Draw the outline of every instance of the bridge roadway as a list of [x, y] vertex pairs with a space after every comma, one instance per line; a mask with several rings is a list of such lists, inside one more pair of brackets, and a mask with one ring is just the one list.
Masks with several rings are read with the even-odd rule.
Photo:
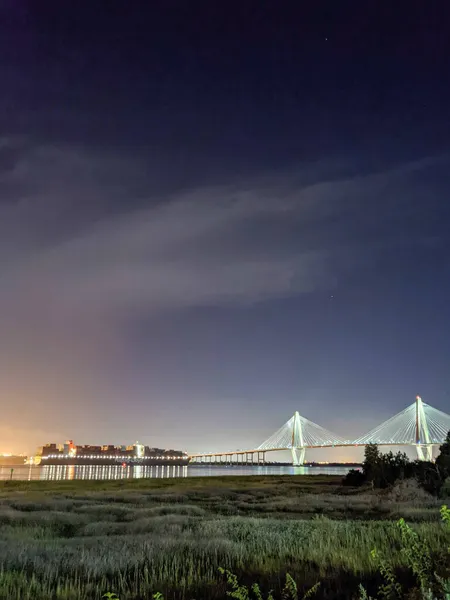
[[[191, 464], [222, 464], [226, 465], [235, 464], [251, 465], [256, 464], [266, 464], [266, 458], [265, 456], [267, 452], [276, 452], [285, 451], [292, 452], [292, 446], [283, 448], [253, 449], [222, 452], [210, 453], [193, 453], [188, 455]], [[348, 442], [350, 443], [343, 443], [319, 445], [309, 445], [293, 449], [302, 451], [325, 448], [350, 447], [366, 447], [368, 444]], [[380, 443], [376, 446], [405, 446], [420, 447], [420, 444], [402, 443]], [[439, 446], [441, 444], [428, 444], [427, 447]]]

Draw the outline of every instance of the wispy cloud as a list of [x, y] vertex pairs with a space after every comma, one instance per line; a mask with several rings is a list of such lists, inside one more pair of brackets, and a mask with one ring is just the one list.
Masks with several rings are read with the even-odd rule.
[[[98, 390], [98, 372], [115, 364], [124, 348], [124, 325], [171, 311], [210, 306], [218, 307], [243, 306], [332, 288], [350, 271], [369, 265], [386, 247], [420, 242], [440, 229], [424, 227], [422, 216], [433, 200], [421, 179], [444, 159], [429, 159], [362, 176], [327, 179], [327, 172], [316, 169], [315, 181], [304, 183], [301, 171], [204, 188], [200, 185], [178, 194], [155, 194], [142, 162], [135, 163], [128, 157], [103, 156], [81, 149], [38, 146], [23, 140], [4, 140], [0, 148], [0, 372], [2, 379], [0, 393], [6, 398], [20, 398], [30, 407], [64, 398], [75, 399], [109, 393], [108, 386]], [[402, 235], [402, 230], [418, 234], [413, 240]], [[59, 428], [57, 421], [47, 427]]]
[[[163, 200], [152, 196], [152, 188], [148, 188], [146, 198], [137, 200], [131, 196], [138, 170], [129, 160], [91, 155], [76, 150], [21, 146], [9, 147], [3, 142], [4, 166], [1, 182], [3, 203], [0, 208], [1, 263], [3, 267], [2, 296], [18, 308], [16, 294], [35, 310], [87, 315], [137, 309], [145, 311], [237, 303], [246, 304], [332, 286], [341, 272], [352, 266], [351, 254], [375, 248], [378, 232], [396, 228], [398, 218], [409, 219], [417, 209], [415, 189], [408, 189], [408, 176], [436, 164], [436, 159], [428, 159], [405, 165], [380, 173], [331, 181], [326, 180], [303, 186], [291, 174], [225, 186], [194, 189]], [[384, 234], [382, 244], [390, 242]]]

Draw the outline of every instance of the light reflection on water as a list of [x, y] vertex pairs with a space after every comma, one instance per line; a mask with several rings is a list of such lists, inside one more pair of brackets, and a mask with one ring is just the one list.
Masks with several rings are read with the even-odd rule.
[[315, 474], [345, 475], [350, 467], [341, 466], [337, 467], [318, 466], [311, 467], [275, 466], [266, 465], [262, 466], [212, 466], [202, 465], [180, 466], [169, 465], [157, 466], [131, 466], [123, 467], [119, 465], [49, 465], [42, 466], [31, 465], [13, 467], [12, 475], [10, 466], [0, 466], [0, 480], [100, 480], [123, 479], [158, 478], [179, 478], [203, 476], [227, 476], [264, 475]]

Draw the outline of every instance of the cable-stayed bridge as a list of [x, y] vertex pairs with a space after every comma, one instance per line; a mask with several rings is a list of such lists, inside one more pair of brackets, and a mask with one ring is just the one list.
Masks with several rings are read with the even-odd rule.
[[438, 446], [443, 443], [450, 429], [450, 415], [438, 410], [427, 404], [418, 396], [415, 402], [402, 411], [355, 440], [348, 440], [327, 430], [302, 416], [297, 412], [279, 429], [257, 448], [227, 452], [195, 454], [190, 455], [191, 462], [212, 463], [239, 463], [246, 464], [265, 463], [267, 452], [284, 451], [291, 451], [293, 465], [304, 465], [306, 449], [341, 447], [355, 447], [376, 444], [380, 446], [411, 446], [416, 448], [418, 460], [431, 460], [433, 446]]

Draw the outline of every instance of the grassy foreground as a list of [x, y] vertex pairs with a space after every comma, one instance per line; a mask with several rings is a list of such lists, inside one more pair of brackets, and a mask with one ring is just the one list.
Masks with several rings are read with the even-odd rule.
[[167, 480], [40, 482], [3, 482], [0, 486], [0, 599], [100, 599], [106, 591], [113, 591], [123, 600], [149, 599], [159, 590], [167, 599], [225, 598], [225, 583], [218, 572], [220, 566], [236, 573], [244, 583], [258, 580], [264, 589], [282, 589], [287, 571], [306, 590], [318, 581], [322, 582], [318, 597], [349, 598], [362, 581], [370, 590], [378, 586], [377, 566], [370, 554], [374, 547], [401, 570], [404, 559], [400, 550], [400, 533], [394, 521], [403, 516], [428, 543], [432, 553], [443, 556], [450, 544], [450, 532], [440, 524], [439, 508], [442, 503], [406, 482], [389, 492], [356, 491], [341, 487], [341, 478], [321, 475], [171, 479]]

